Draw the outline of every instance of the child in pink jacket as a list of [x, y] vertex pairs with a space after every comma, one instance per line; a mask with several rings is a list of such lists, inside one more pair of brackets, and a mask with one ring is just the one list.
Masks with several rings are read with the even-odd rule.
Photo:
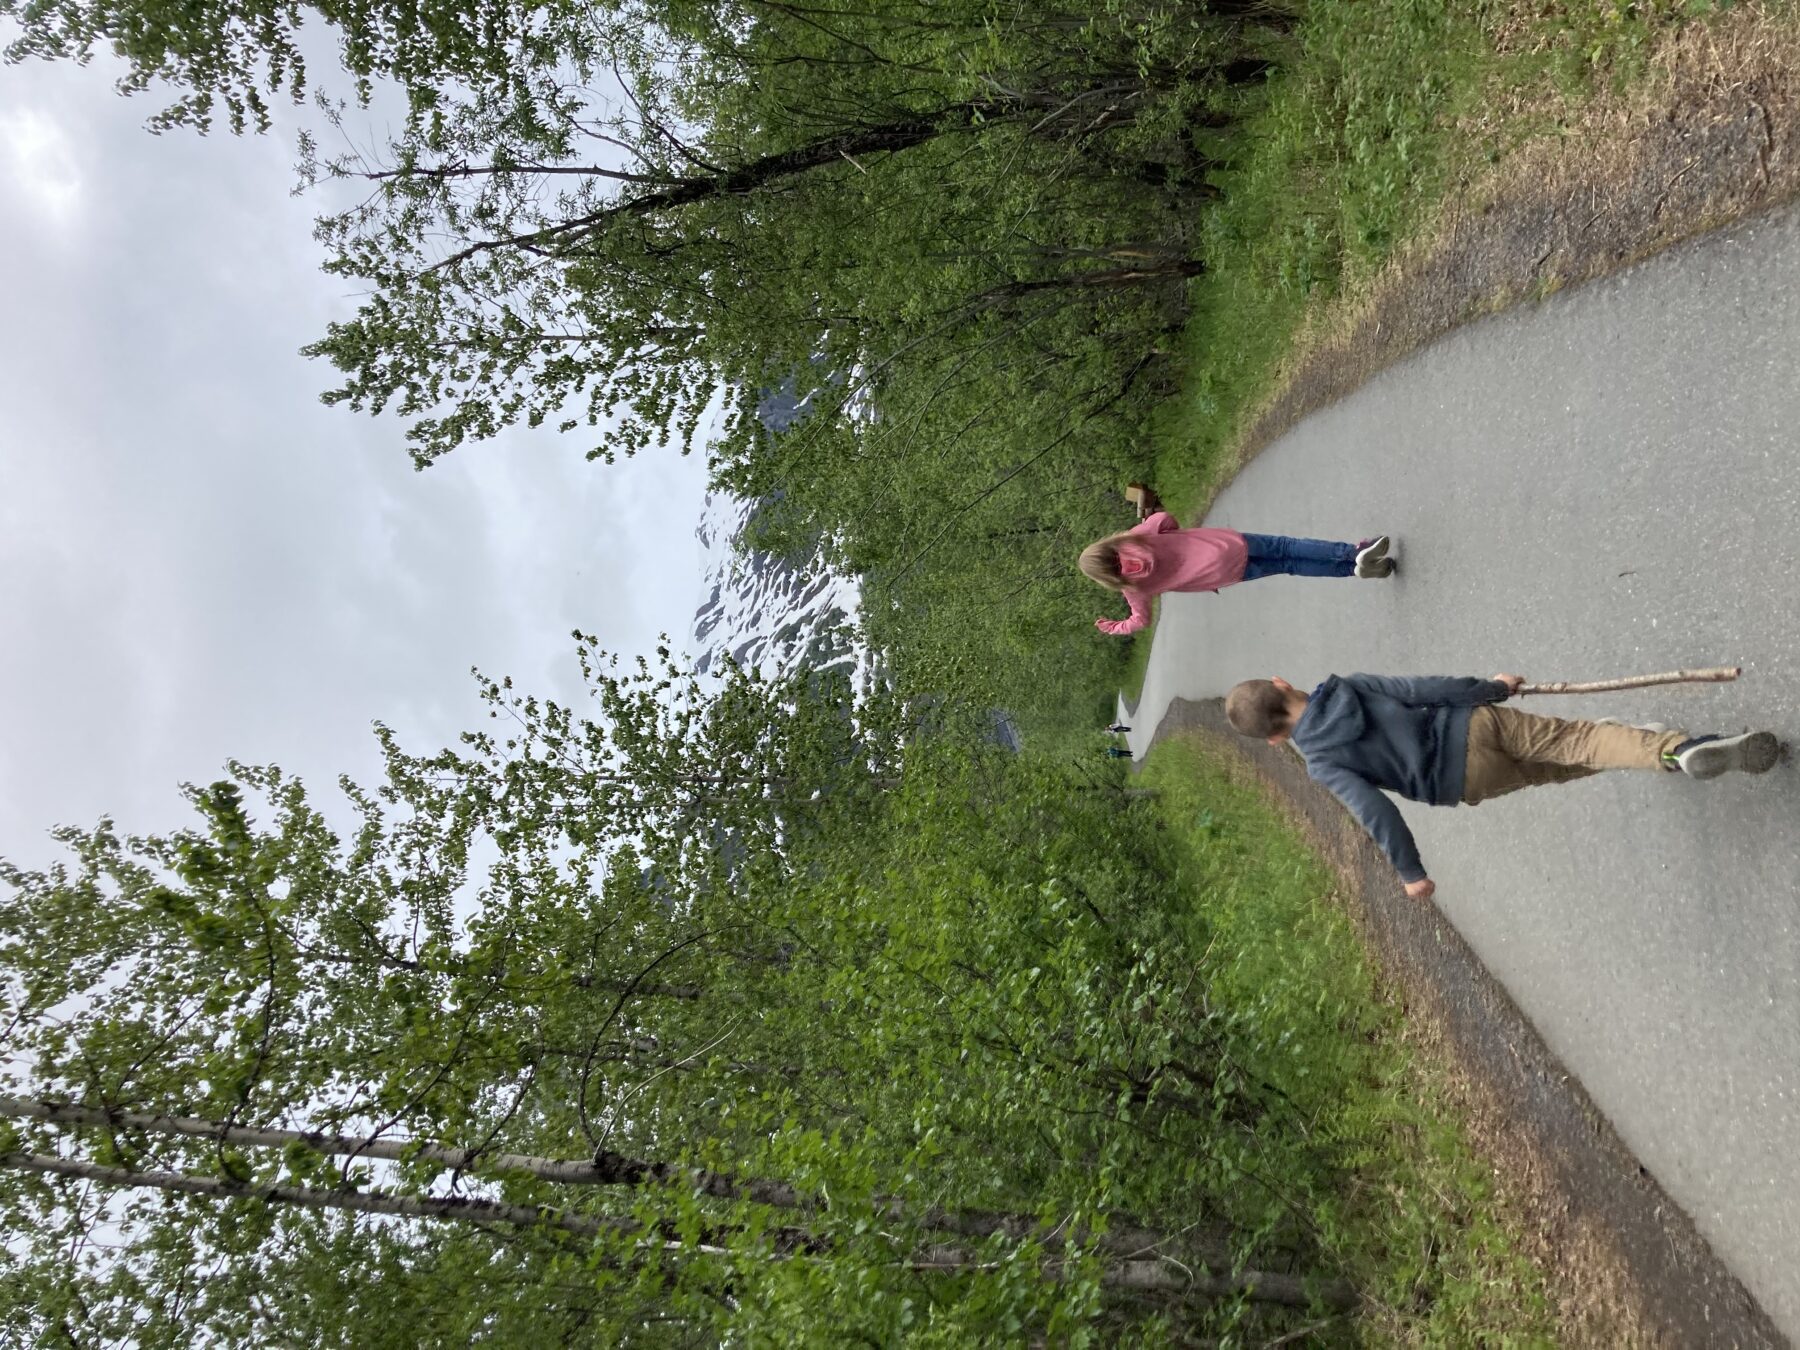
[[1388, 554], [1390, 539], [1385, 535], [1357, 544], [1269, 535], [1248, 535], [1227, 529], [1201, 527], [1182, 529], [1169, 512], [1157, 511], [1131, 530], [1101, 540], [1082, 551], [1079, 569], [1101, 585], [1123, 594], [1131, 609], [1127, 620], [1098, 619], [1097, 628], [1112, 635], [1134, 634], [1150, 622], [1150, 598], [1167, 591], [1215, 591], [1232, 584], [1271, 575], [1380, 578], [1392, 576], [1396, 567]]

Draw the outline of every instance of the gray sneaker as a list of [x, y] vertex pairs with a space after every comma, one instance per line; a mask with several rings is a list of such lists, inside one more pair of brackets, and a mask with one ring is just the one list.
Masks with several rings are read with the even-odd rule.
[[1391, 542], [1389, 536], [1383, 535], [1359, 544], [1355, 559], [1355, 575], [1360, 578], [1392, 576], [1392, 565], [1387, 556]]
[[1674, 755], [1675, 764], [1683, 772], [1696, 779], [1711, 779], [1733, 771], [1760, 774], [1772, 769], [1780, 757], [1780, 743], [1774, 734], [1759, 730], [1730, 737], [1697, 738]]

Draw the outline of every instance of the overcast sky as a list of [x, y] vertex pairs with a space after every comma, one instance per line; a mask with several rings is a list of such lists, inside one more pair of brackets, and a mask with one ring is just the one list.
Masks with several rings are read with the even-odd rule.
[[581, 627], [623, 653], [649, 652], [662, 629], [684, 641], [698, 596], [703, 464], [669, 454], [609, 467], [583, 461], [584, 441], [540, 431], [461, 450], [422, 475], [410, 467], [399, 422], [324, 407], [317, 398], [335, 372], [297, 352], [353, 306], [345, 284], [323, 274], [309, 228], [318, 203], [292, 197], [293, 127], [261, 137], [145, 133], [155, 96], [120, 99], [99, 62], [0, 68], [0, 645], [0, 854], [33, 866], [55, 856], [46, 829], [111, 814], [131, 832], [166, 828], [185, 819], [175, 784], [212, 781], [226, 757], [281, 764], [327, 796], [337, 772], [374, 778], [373, 719], [389, 722], [415, 747], [440, 746], [480, 720], [469, 666], [566, 698], [579, 686], [568, 630]]

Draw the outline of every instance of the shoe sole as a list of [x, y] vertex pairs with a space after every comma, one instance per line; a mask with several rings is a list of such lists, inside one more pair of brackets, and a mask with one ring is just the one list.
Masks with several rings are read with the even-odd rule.
[[1392, 558], [1378, 558], [1365, 562], [1358, 562], [1353, 575], [1359, 579], [1382, 579], [1392, 577], [1397, 571], [1397, 565]]
[[1780, 742], [1772, 733], [1761, 731], [1709, 742], [1695, 748], [1680, 758], [1680, 766], [1688, 776], [1698, 779], [1711, 779], [1733, 771], [1755, 774], [1765, 773], [1774, 767], [1780, 757]]
[[1391, 543], [1390, 536], [1382, 535], [1371, 540], [1356, 553], [1354, 560], [1358, 577], [1372, 574], [1364, 572], [1365, 566], [1378, 562], [1387, 556]]

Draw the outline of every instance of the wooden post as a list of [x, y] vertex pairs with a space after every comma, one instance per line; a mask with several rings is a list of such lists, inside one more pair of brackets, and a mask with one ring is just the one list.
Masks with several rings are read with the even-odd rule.
[[1139, 520], [1143, 520], [1156, 511], [1161, 509], [1161, 503], [1155, 492], [1143, 483], [1132, 483], [1127, 485], [1124, 495], [1134, 509]]

